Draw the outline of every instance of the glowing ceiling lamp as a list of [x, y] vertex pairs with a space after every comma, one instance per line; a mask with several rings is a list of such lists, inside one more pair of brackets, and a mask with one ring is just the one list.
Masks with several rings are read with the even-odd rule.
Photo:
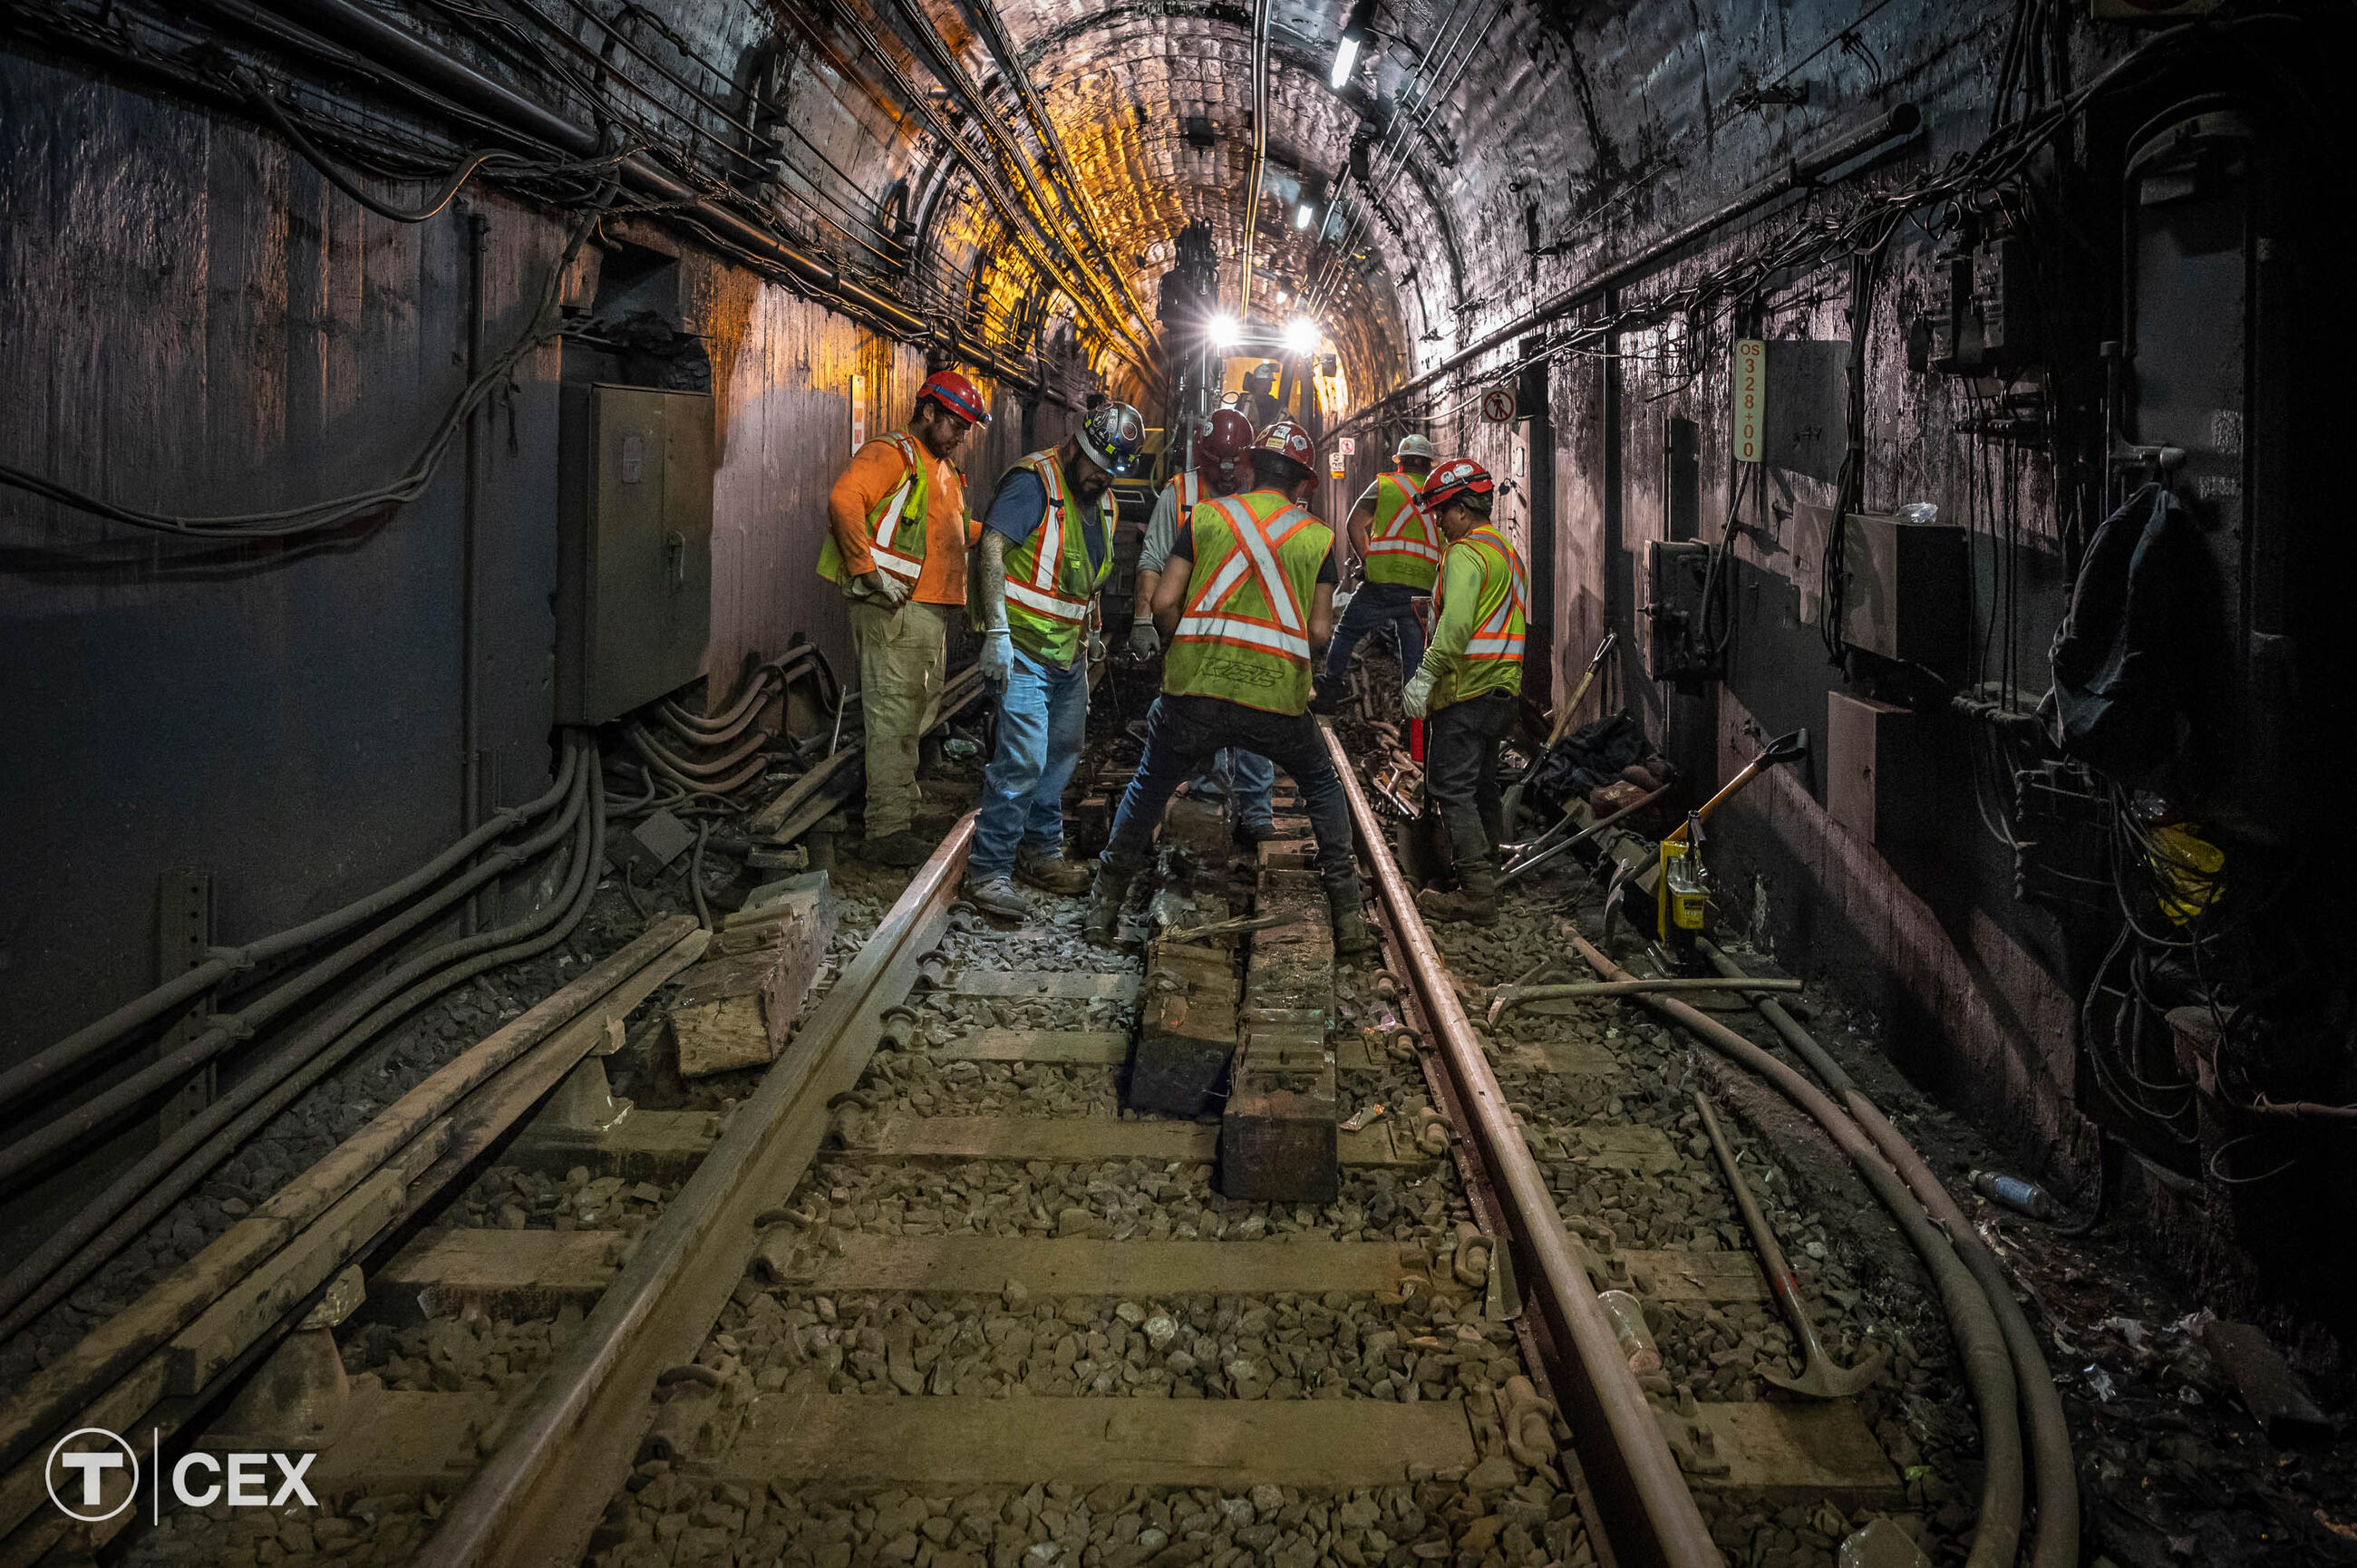
[[1371, 24], [1374, 0], [1355, 0], [1346, 20], [1337, 48], [1329, 85], [1336, 91], [1341, 91], [1349, 82], [1361, 48], [1372, 35]]

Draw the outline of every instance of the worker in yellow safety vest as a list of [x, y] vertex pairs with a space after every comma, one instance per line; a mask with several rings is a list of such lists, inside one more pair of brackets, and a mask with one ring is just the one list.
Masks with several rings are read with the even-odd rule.
[[[1142, 661], [1160, 656], [1161, 639], [1153, 619], [1152, 604], [1179, 527], [1200, 501], [1232, 494], [1249, 486], [1252, 472], [1247, 458], [1255, 435], [1244, 414], [1226, 407], [1212, 412], [1193, 442], [1194, 465], [1175, 477], [1161, 493], [1144, 536], [1137, 563], [1131, 650]], [[1232, 800], [1234, 806], [1232, 829], [1238, 841], [1249, 847], [1274, 838], [1274, 766], [1267, 758], [1241, 748], [1222, 748], [1203, 774], [1189, 783], [1189, 793]]]
[[920, 388], [908, 426], [863, 445], [831, 489], [828, 533], [816, 569], [845, 594], [859, 671], [866, 786], [864, 858], [893, 867], [920, 866], [935, 846], [911, 830], [920, 794], [917, 779], [920, 738], [935, 722], [943, 676], [950, 618], [965, 604], [967, 553], [973, 537], [958, 457], [973, 431], [990, 423], [987, 404], [973, 381], [953, 370], [930, 375]]
[[1260, 435], [1251, 454], [1253, 482], [1247, 492], [1199, 501], [1173, 541], [1152, 608], [1168, 644], [1162, 693], [1148, 714], [1144, 757], [1118, 808], [1108, 845], [1098, 864], [1086, 929], [1097, 941], [1114, 941], [1131, 886], [1149, 863], [1152, 838], [1176, 789], [1222, 746], [1242, 746], [1267, 757], [1295, 778], [1310, 817], [1339, 954], [1363, 954], [1374, 946], [1363, 916], [1346, 798], [1319, 726], [1308, 714], [1314, 655], [1331, 632], [1335, 574], [1331, 531], [1305, 509], [1318, 484], [1313, 443], [1299, 424], [1280, 419]]
[[1111, 401], [1093, 408], [1063, 444], [1026, 456], [1004, 476], [984, 522], [978, 556], [975, 622], [983, 639], [978, 666], [999, 689], [996, 751], [985, 773], [968, 866], [965, 896], [992, 916], [1020, 920], [1032, 911], [1016, 879], [1067, 896], [1085, 890], [1090, 873], [1062, 857], [1063, 791], [1078, 760], [1085, 732], [1091, 665], [1104, 658], [1096, 594], [1112, 570], [1115, 505], [1111, 480], [1130, 471], [1144, 449], [1145, 424], [1136, 408]]
[[1417, 896], [1420, 909], [1437, 919], [1490, 924], [1496, 920], [1498, 858], [1503, 828], [1499, 768], [1500, 745], [1514, 722], [1521, 685], [1529, 599], [1527, 567], [1513, 543], [1491, 521], [1495, 486], [1484, 468], [1469, 459], [1453, 459], [1434, 470], [1423, 493], [1449, 542], [1439, 569], [1432, 639], [1402, 696], [1407, 716], [1426, 718], [1426, 792], [1444, 827], [1459, 888], [1452, 893], [1428, 887]]
[[1332, 714], [1347, 688], [1351, 657], [1363, 638], [1387, 625], [1394, 628], [1402, 682], [1422, 660], [1423, 638], [1417, 613], [1419, 601], [1431, 593], [1446, 542], [1421, 490], [1437, 456], [1432, 443], [1422, 435], [1409, 434], [1396, 444], [1394, 473], [1380, 476], [1361, 495], [1348, 518], [1347, 537], [1351, 555], [1362, 564], [1365, 581], [1350, 597], [1325, 660], [1313, 707], [1316, 712]]

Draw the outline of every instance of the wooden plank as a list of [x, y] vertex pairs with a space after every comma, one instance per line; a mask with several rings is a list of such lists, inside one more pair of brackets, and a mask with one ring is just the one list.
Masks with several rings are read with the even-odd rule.
[[1134, 1002], [1140, 991], [1142, 977], [1135, 973], [966, 970], [945, 989], [952, 994], [989, 997], [1096, 999]]
[[515, 1318], [553, 1315], [568, 1301], [586, 1307], [597, 1299], [616, 1272], [618, 1251], [626, 1238], [621, 1231], [436, 1228], [425, 1230], [371, 1279], [371, 1296], [394, 1299], [421, 1317], [457, 1316], [473, 1307], [488, 1316]]
[[726, 934], [716, 946], [734, 950], [687, 971], [669, 1014], [681, 1076], [690, 1078], [767, 1064], [775, 1059], [819, 972], [835, 926], [835, 905], [823, 886], [790, 894], [753, 922]]
[[1829, 1498], [1844, 1506], [1896, 1506], [1903, 1495], [1902, 1482], [1854, 1401], [1791, 1402], [1701, 1402], [1689, 1421], [1713, 1439], [1714, 1459], [1729, 1466], [1725, 1474], [1689, 1477], [1696, 1487], [1760, 1493], [1796, 1501]]
[[1680, 1169], [1683, 1162], [1665, 1133], [1656, 1127], [1641, 1124], [1590, 1124], [1565, 1130], [1570, 1135], [1571, 1158], [1602, 1168], [1646, 1176], [1664, 1175]]
[[1622, 1070], [1620, 1059], [1599, 1047], [1582, 1041], [1517, 1043], [1508, 1047], [1506, 1064], [1510, 1069], [1566, 1076], [1611, 1076]]
[[1340, 1164], [1344, 1166], [1392, 1166], [1429, 1165], [1429, 1157], [1413, 1144], [1411, 1133], [1394, 1117], [1389, 1115], [1354, 1133], [1339, 1133], [1338, 1142]]
[[934, 1158], [1079, 1163], [1135, 1158], [1155, 1161], [1211, 1162], [1217, 1151], [1218, 1127], [1181, 1122], [1126, 1122], [1107, 1118], [1020, 1118], [981, 1116], [896, 1117], [884, 1123], [873, 1143], [843, 1152], [846, 1156], [870, 1158]]
[[[350, 1496], [363, 1492], [417, 1491], [461, 1485], [477, 1466], [488, 1434], [494, 1434], [505, 1404], [501, 1395], [489, 1391], [460, 1392], [394, 1391], [362, 1385], [329, 1407], [325, 1431], [304, 1434], [297, 1447], [315, 1450], [318, 1455], [305, 1478], [315, 1493]], [[223, 1428], [206, 1432], [188, 1446], [214, 1454], [289, 1446], [286, 1434], [235, 1433]]]
[[783, 1273], [785, 1282], [818, 1289], [998, 1295], [1011, 1281], [1036, 1297], [1165, 1297], [1188, 1294], [1364, 1294], [1397, 1299], [1403, 1280], [1428, 1277], [1421, 1263], [1405, 1264], [1395, 1243], [1286, 1240], [1236, 1241], [1006, 1238], [968, 1234], [915, 1237], [852, 1232], [841, 1235], [842, 1253], [823, 1253]]
[[820, 1393], [761, 1402], [718, 1469], [756, 1489], [770, 1481], [833, 1481], [952, 1487], [1009, 1485], [1056, 1479], [1083, 1487], [1110, 1484], [1215, 1487], [1232, 1492], [1257, 1484], [1343, 1489], [1405, 1482], [1414, 1463], [1447, 1471], [1479, 1461], [1464, 1404], [1455, 1400], [1401, 1404], [1377, 1400], [1178, 1401], [1135, 1398], [888, 1397]]
[[935, 1045], [926, 1053], [935, 1059], [1117, 1066], [1127, 1059], [1131, 1041], [1125, 1032], [1106, 1031], [989, 1028]]
[[1631, 1275], [1652, 1286], [1644, 1299], [1667, 1301], [1743, 1302], [1767, 1300], [1766, 1283], [1755, 1260], [1748, 1252], [1675, 1250], [1631, 1250], [1617, 1252], [1614, 1257], [1625, 1262]]
[[168, 1392], [191, 1397], [344, 1263], [398, 1213], [407, 1194], [404, 1172], [390, 1166], [358, 1186], [287, 1245], [223, 1294], [169, 1343]]

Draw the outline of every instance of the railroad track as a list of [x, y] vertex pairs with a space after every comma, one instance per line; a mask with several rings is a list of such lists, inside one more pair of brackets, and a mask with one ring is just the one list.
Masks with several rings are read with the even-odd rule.
[[[1281, 1562], [1701, 1564], [1721, 1561], [1713, 1539], [1823, 1560], [1856, 1509], [1902, 1502], [1897, 1473], [1857, 1406], [1790, 1407], [1742, 1397], [1730, 1364], [1782, 1348], [1760, 1281], [1663, 1094], [1660, 1046], [1631, 1034], [1625, 1051], [1566, 1048], [1544, 1013], [1474, 1025], [1336, 742], [1381, 909], [1385, 964], [1337, 977], [1339, 1098], [1388, 1114], [1342, 1139], [1341, 1193], [1326, 1205], [1237, 1202], [1220, 1193], [1217, 1126], [1122, 1112], [1115, 1087], [1146, 979], [1140, 961], [1082, 941], [1074, 899], [1012, 932], [956, 906], [972, 819], [955, 826], [807, 1015], [789, 1049], [726, 1113], [638, 1112], [605, 1132], [546, 1099], [705, 948], [706, 933], [674, 917], [477, 1048], [295, 1186], [273, 1232], [239, 1242], [264, 1260], [190, 1318], [188, 1291], [10, 1399], [0, 1435], [84, 1423], [202, 1447], [312, 1448], [325, 1509], [298, 1519], [178, 1517], [136, 1547], [158, 1561], [409, 1561], [436, 1564], [792, 1561], [1028, 1567]], [[41, 1472], [20, 1462], [1, 1485], [9, 1562], [87, 1551], [131, 1521], [70, 1530], [26, 1497]], [[1640, 1359], [1598, 1290], [1617, 1287], [1645, 1304], [1663, 1373]], [[1682, 1224], [1639, 1208], [1639, 1194], [1674, 1185], [1693, 1194]], [[293, 1346], [313, 1351], [319, 1386], [285, 1388]]]

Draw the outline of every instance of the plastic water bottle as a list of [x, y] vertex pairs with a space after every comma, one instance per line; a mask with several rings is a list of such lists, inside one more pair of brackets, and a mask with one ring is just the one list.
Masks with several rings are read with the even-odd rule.
[[2038, 1184], [2002, 1173], [1975, 1169], [1968, 1174], [1968, 1183], [1974, 1189], [1991, 1200], [2042, 1221], [2052, 1220], [2059, 1211], [2053, 1201]]

